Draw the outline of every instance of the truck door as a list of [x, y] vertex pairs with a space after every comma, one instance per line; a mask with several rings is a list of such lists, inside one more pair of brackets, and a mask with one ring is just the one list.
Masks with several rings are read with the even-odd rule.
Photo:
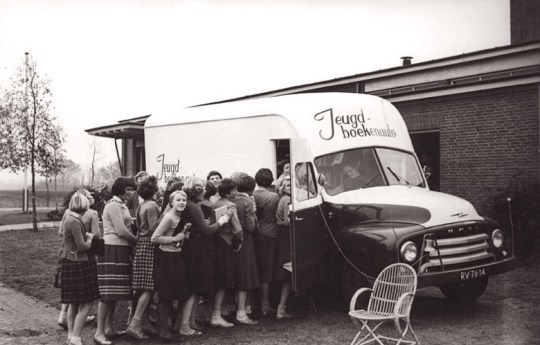
[[322, 200], [316, 181], [311, 154], [304, 139], [291, 139], [290, 143], [291, 173], [291, 199], [292, 211], [290, 215], [291, 233], [292, 285], [293, 291], [303, 291], [321, 282], [324, 276], [323, 271], [324, 233], [323, 222], [320, 207]]

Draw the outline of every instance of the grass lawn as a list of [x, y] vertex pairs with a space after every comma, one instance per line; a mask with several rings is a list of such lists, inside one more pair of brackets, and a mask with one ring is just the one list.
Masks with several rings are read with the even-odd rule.
[[[412, 324], [422, 344], [439, 345], [458, 344], [462, 345], [521, 344], [540, 344], [536, 314], [540, 311], [540, 269], [538, 264], [527, 267], [520, 267], [511, 272], [491, 277], [487, 292], [477, 303], [469, 304], [452, 303], [444, 299], [438, 290], [433, 287], [422, 289], [418, 292], [412, 311]], [[277, 321], [271, 318], [261, 318], [258, 325], [252, 326], [237, 325], [230, 329], [205, 329], [202, 336], [182, 339], [182, 344], [218, 344], [222, 345], [255, 344], [265, 345], [280, 344], [349, 344], [357, 330], [352, 324], [346, 312], [327, 300], [319, 298], [315, 300], [318, 312], [310, 312], [306, 299], [297, 297], [291, 300], [296, 317], [288, 321]], [[53, 278], [57, 265], [61, 243], [56, 228], [35, 232], [25, 230], [0, 232], [0, 281], [14, 289], [58, 307], [60, 291], [53, 287]], [[124, 329], [127, 316], [125, 303], [120, 303], [115, 318], [119, 329]], [[134, 344], [133, 340], [126, 338], [115, 340], [115, 345]], [[91, 341], [92, 329], [87, 329], [84, 334], [86, 341]], [[151, 345], [163, 344], [155, 338], [143, 343]], [[207, 303], [202, 305], [202, 314], [208, 316], [209, 307]]]
[[[292, 321], [280, 322], [270, 318], [261, 319], [259, 325], [253, 326], [237, 326], [232, 329], [206, 329], [203, 336], [182, 341], [187, 344], [215, 344], [228, 345], [247, 344], [255, 342], [262, 345], [277, 344], [311, 344], [315, 343], [336, 344], [341, 344], [349, 342], [354, 329], [345, 312], [335, 309], [311, 314], [306, 299], [298, 299], [294, 302], [296, 315]], [[0, 232], [0, 282], [14, 289], [58, 307], [60, 291], [52, 286], [59, 256], [61, 242], [56, 229], [48, 229], [36, 233], [24, 230]], [[118, 329], [123, 329], [127, 318], [126, 304], [122, 303], [115, 317], [118, 323]], [[200, 311], [202, 315], [208, 315], [208, 303], [203, 305]], [[152, 339], [144, 344], [162, 344], [157, 340]], [[131, 340], [125, 338], [125, 344], [131, 344]], [[114, 344], [124, 344], [123, 340]]]
[[5, 284], [14, 289], [37, 298], [53, 305], [57, 305], [59, 300], [59, 290], [53, 287], [54, 277], [61, 247], [61, 242], [60, 238], [57, 234], [57, 229], [53, 229], [35, 232], [28, 230], [24, 230], [0, 232], [0, 273], [0, 281]]
[[[0, 208], [22, 208], [22, 190], [0, 190]], [[50, 190], [49, 195], [49, 205], [47, 205], [47, 191], [36, 191], [36, 207], [55, 207], [55, 199], [54, 201], [55, 194], [54, 190]], [[58, 201], [58, 205], [60, 208], [63, 204], [63, 197], [70, 192], [62, 191], [57, 191]], [[29, 209], [32, 210], [32, 194], [29, 190]]]
[[[18, 224], [33, 223], [33, 212], [26, 213], [22, 213], [21, 211], [4, 211], [0, 209], [0, 225], [7, 225]], [[51, 210], [37, 210], [37, 216], [38, 222], [45, 222], [50, 221], [47, 216], [47, 214]]]

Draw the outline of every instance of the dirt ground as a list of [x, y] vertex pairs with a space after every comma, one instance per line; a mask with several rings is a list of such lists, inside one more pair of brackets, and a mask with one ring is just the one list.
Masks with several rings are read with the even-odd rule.
[[[493, 277], [486, 293], [474, 304], [462, 304], [450, 303], [444, 299], [436, 288], [420, 289], [413, 305], [412, 324], [422, 344], [438, 345], [449, 344], [496, 344], [511, 345], [540, 344], [540, 328], [536, 319], [540, 311], [540, 269], [535, 266], [525, 268], [521, 267], [509, 273]], [[258, 326], [238, 326], [225, 330], [206, 329], [203, 336], [182, 339], [181, 344], [282, 344], [286, 343], [301, 344], [346, 344], [351, 342], [356, 330], [343, 310], [327, 306], [321, 301], [315, 301], [318, 306], [318, 312], [311, 312], [307, 309], [297, 308], [296, 317], [287, 322], [280, 322], [270, 319], [261, 319]], [[0, 286], [0, 345], [15, 344], [60, 344], [65, 342], [65, 332], [56, 325], [57, 309], [36, 299], [17, 292], [4, 286]], [[83, 338], [86, 344], [92, 343], [93, 325], [85, 330]], [[116, 340], [113, 344], [136, 344], [136, 341], [126, 338]], [[150, 340], [144, 344], [162, 344], [156, 340]], [[296, 305], [302, 305], [301, 301], [296, 300]]]

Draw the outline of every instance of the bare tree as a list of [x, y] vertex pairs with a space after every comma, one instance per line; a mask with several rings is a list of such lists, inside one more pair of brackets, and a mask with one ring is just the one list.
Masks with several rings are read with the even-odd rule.
[[89, 172], [90, 178], [90, 185], [94, 186], [95, 179], [98, 169], [98, 165], [103, 155], [102, 154], [102, 147], [100, 143], [97, 139], [96, 137], [92, 137], [92, 138], [89, 142], [90, 157], [91, 157]]

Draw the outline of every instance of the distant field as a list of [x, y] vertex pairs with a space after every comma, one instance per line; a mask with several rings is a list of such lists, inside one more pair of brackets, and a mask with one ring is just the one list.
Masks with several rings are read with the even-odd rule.
[[[0, 190], [0, 208], [22, 208], [22, 198], [23, 196], [22, 191], [4, 190]], [[36, 191], [36, 207], [47, 207], [47, 191]], [[60, 207], [63, 203], [63, 197], [70, 192], [62, 191], [57, 191], [58, 199], [58, 204]], [[54, 190], [50, 190], [50, 199], [49, 206], [54, 208], [55, 204], [54, 195]], [[29, 208], [32, 209], [32, 198], [31, 191], [29, 191]]]

